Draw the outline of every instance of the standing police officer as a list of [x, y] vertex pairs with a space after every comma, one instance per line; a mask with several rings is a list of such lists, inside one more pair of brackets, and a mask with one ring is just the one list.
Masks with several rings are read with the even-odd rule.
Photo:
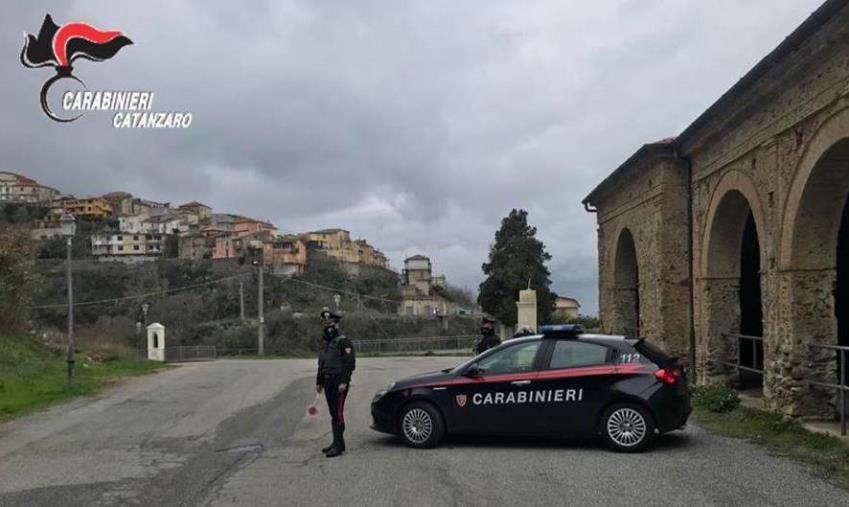
[[355, 368], [355, 355], [352, 342], [339, 331], [340, 316], [325, 309], [321, 314], [324, 326], [323, 340], [318, 358], [318, 368], [316, 384], [318, 393], [324, 391], [332, 421], [333, 443], [321, 450], [328, 457], [335, 457], [341, 455], [345, 450], [345, 443], [343, 437], [345, 428], [344, 409], [345, 402], [350, 386], [351, 375]]
[[488, 350], [501, 344], [500, 339], [496, 336], [494, 328], [495, 321], [486, 317], [483, 317], [481, 328], [481, 336], [477, 341], [474, 347], [474, 352], [476, 356]]

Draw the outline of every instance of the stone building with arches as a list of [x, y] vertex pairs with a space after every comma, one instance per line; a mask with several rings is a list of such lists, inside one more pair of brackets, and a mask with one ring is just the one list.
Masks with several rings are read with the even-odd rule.
[[[849, 4], [842, 0], [828, 0], [677, 137], [644, 145], [583, 199], [587, 210], [597, 213], [598, 230], [600, 318], [606, 331], [647, 335], [687, 363], [694, 362], [701, 381], [725, 381], [736, 373], [727, 363], [741, 361], [764, 373], [758, 379], [768, 406], [799, 416], [832, 415], [834, 408], [834, 393], [808, 387], [811, 380], [833, 382], [840, 368], [833, 352], [810, 345], [849, 345], [849, 65]], [[761, 337], [745, 347], [738, 350], [739, 335]]]

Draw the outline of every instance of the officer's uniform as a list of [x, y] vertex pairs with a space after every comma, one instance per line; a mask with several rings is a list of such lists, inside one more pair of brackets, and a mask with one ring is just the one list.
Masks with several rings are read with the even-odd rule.
[[[336, 456], [345, 451], [345, 444], [343, 436], [345, 428], [344, 408], [347, 395], [350, 389], [351, 375], [355, 368], [355, 353], [351, 341], [337, 330], [336, 336], [325, 336], [319, 352], [316, 385], [323, 388], [332, 420], [333, 442], [330, 446], [322, 450], [330, 457]], [[341, 317], [326, 311], [321, 313], [325, 320], [325, 325], [329, 322], [338, 323]], [[347, 384], [345, 392], [340, 392], [338, 387], [342, 384]]]
[[[501, 341], [495, 334], [493, 329], [490, 333], [484, 333], [482, 330], [482, 334], [475, 343], [474, 350], [475, 355], [478, 355], [501, 344]], [[484, 317], [483, 324], [489, 324], [494, 325], [495, 321]]]

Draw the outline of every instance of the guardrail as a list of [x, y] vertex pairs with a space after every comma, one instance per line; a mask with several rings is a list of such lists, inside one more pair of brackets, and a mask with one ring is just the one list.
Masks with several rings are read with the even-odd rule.
[[837, 365], [839, 369], [839, 384], [834, 384], [825, 382], [809, 381], [809, 386], [814, 386], [838, 390], [839, 407], [841, 430], [841, 435], [846, 436], [847, 432], [847, 401], [846, 394], [849, 389], [847, 385], [847, 358], [849, 358], [849, 346], [842, 346], [815, 344], [809, 344], [810, 348], [825, 350], [831, 350], [836, 352], [837, 358]]
[[176, 346], [174, 347], [164, 347], [164, 357], [166, 362], [181, 362], [202, 361], [215, 360], [217, 356], [216, 346]]
[[[731, 333], [723, 333], [722, 336], [726, 338], [737, 339], [737, 357], [735, 362], [722, 361], [723, 364], [729, 365], [734, 367], [739, 371], [745, 371], [763, 376], [764, 372], [762, 368], [757, 368], [758, 363], [759, 349], [758, 345], [760, 344], [760, 356], [763, 357], [763, 337]], [[751, 347], [752, 355], [751, 364], [743, 364], [742, 356], [744, 347], [744, 342], [751, 342], [746, 347]]]

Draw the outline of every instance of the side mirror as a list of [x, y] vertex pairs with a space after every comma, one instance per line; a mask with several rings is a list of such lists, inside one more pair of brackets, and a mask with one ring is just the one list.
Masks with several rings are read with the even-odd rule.
[[477, 364], [472, 364], [464, 371], [463, 375], [467, 377], [480, 377], [483, 372]]

